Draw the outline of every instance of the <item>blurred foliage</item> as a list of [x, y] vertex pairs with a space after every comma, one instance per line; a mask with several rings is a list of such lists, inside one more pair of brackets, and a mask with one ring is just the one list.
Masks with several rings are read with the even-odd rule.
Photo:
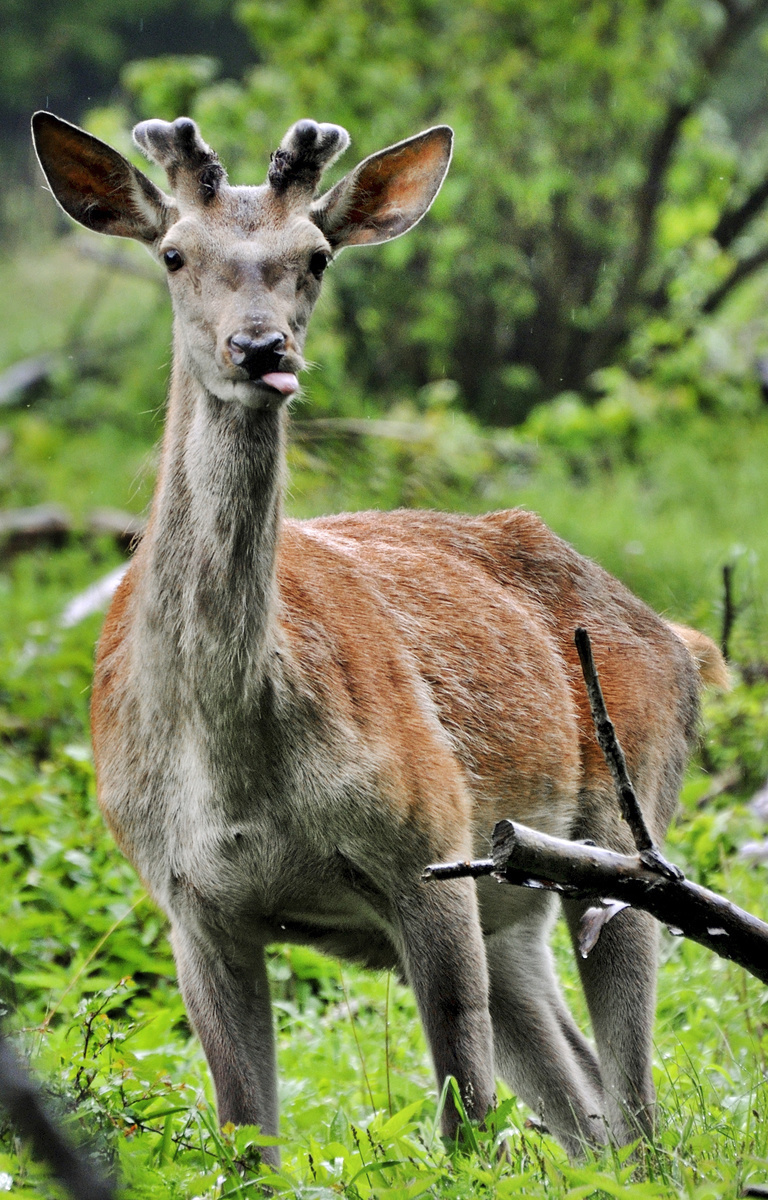
[[[759, 92], [765, 71], [764, 42], [755, 31], [768, 12], [764, 0], [736, 7], [715, 0], [613, 3], [608, 0], [568, 0], [533, 6], [523, 0], [457, 6], [442, 0], [409, 0], [393, 8], [368, 0], [301, 0], [290, 5], [245, 2], [237, 9], [260, 62], [240, 83], [201, 81], [199, 61], [148, 60], [125, 69], [122, 81], [137, 113], [171, 118], [188, 108], [239, 180], [262, 180], [270, 152], [291, 120], [308, 114], [348, 126], [363, 155], [440, 120], [455, 126], [455, 162], [431, 218], [404, 241], [351, 256], [335, 286], [336, 323], [347, 373], [365, 390], [390, 392], [445, 376], [458, 382], [467, 408], [499, 424], [522, 418], [534, 403], [567, 391], [601, 393], [600, 370], [621, 360], [642, 376], [660, 349], [683, 349], [702, 312], [712, 313], [741, 281], [766, 260], [766, 138], [753, 130], [744, 142], [744, 111], [733, 117], [726, 86], [730, 60], [748, 42]], [[104, 115], [95, 115], [93, 128], [104, 129]]]
[[768, 679], [751, 684], [741, 683], [727, 695], [710, 702], [708, 710], [708, 727], [707, 758], [709, 768], [719, 771], [736, 770], [738, 783], [745, 791], [756, 792], [768, 779]]
[[35, 104], [64, 105], [63, 115], [75, 118], [91, 94], [102, 100], [121, 79], [110, 106], [99, 105], [86, 118], [93, 131], [128, 151], [127, 129], [136, 117], [194, 115], [238, 182], [263, 180], [269, 155], [292, 120], [308, 115], [348, 126], [362, 155], [441, 120], [455, 126], [455, 162], [431, 216], [405, 240], [351, 254], [328, 282], [328, 327], [335, 341], [339, 382], [358, 392], [392, 396], [444, 377], [458, 382], [464, 407], [498, 425], [521, 420], [534, 405], [566, 391], [599, 398], [603, 371], [619, 362], [640, 379], [672, 352], [685, 386], [700, 389], [702, 378], [686, 354], [692, 331], [768, 259], [768, 150], [764, 122], [768, 0], [733, 5], [720, 0], [561, 0], [541, 6], [522, 0], [488, 0], [462, 7], [445, 0], [406, 0], [394, 6], [371, 0], [295, 0], [290, 4], [216, 0], [133, 0], [116, 14], [99, 0], [54, 0], [26, 9], [16, 0], [0, 0], [14, 49], [0, 65], [0, 100], [20, 114]]
[[33, 5], [19, 0], [0, 0], [0, 24], [3, 30], [3, 55], [0, 61], [0, 131], [6, 151], [13, 153], [22, 134], [27, 139], [31, 110], [40, 107], [60, 108], [62, 115], [75, 121], [88, 103], [109, 95], [117, 82], [120, 66], [128, 59], [145, 54], [204, 52], [215, 42], [217, 56], [226, 69], [241, 70], [251, 56], [245, 53], [242, 35], [230, 16], [231, 0], [123, 0], [118, 6], [106, 0], [37, 0]]

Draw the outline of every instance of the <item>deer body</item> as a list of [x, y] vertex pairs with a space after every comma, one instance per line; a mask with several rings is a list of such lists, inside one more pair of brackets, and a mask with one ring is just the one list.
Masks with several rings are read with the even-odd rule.
[[[455, 1075], [469, 1113], [481, 1120], [492, 1102], [495, 1070], [537, 1110], [570, 1151], [649, 1128], [653, 1094], [649, 1055], [656, 976], [653, 921], [632, 909], [613, 919], [581, 971], [599, 1050], [596, 1056], [571, 1018], [555, 981], [546, 940], [553, 906], [543, 894], [462, 880], [435, 887], [420, 880], [427, 863], [486, 853], [494, 822], [507, 815], [560, 836], [587, 837], [618, 849], [630, 848], [591, 725], [571, 636], [577, 624], [589, 629], [608, 702], [652, 831], [660, 838], [670, 818], [695, 724], [699, 681], [693, 658], [679, 636], [621, 585], [522, 510], [471, 518], [428, 513], [366, 513], [299, 522], [282, 519], [286, 398], [296, 390], [303, 338], [325, 261], [340, 247], [394, 237], [420, 219], [439, 186], [451, 153], [448, 131], [437, 129], [371, 157], [319, 200], [313, 196], [321, 169], [346, 143], [339, 127], [302, 122], [287, 134], [263, 188], [228, 188], [217, 160], [190, 121], [139, 125], [136, 140], [169, 173], [171, 199], [111, 149], [48, 114], [37, 114], [35, 131], [40, 159], [60, 203], [84, 225], [144, 240], [170, 271], [175, 312], [174, 363], [161, 468], [148, 528], [112, 605], [99, 646], [93, 697], [93, 732], [100, 802], [114, 834], [169, 917], [181, 988], [214, 1075], [221, 1121], [259, 1123], [267, 1134], [277, 1132], [276, 1064], [263, 948], [273, 941], [297, 941], [377, 967], [396, 967], [414, 988], [438, 1078]], [[458, 1113], [448, 1104], [443, 1128], [455, 1131]], [[582, 909], [572, 901], [565, 912], [574, 929]]]

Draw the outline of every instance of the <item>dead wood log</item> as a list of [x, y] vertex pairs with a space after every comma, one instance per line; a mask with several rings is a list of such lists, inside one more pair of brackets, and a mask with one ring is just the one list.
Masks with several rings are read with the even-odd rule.
[[66, 606], [59, 619], [59, 623], [62, 628], [71, 628], [78, 624], [89, 616], [106, 608], [125, 574], [129, 564], [124, 563], [96, 581], [72, 599]]
[[72, 526], [70, 518], [66, 511], [58, 505], [49, 504], [32, 507], [0, 511], [0, 554], [4, 557], [41, 546], [59, 549], [65, 545], [72, 531]]
[[768, 925], [721, 896], [682, 877], [672, 878], [643, 864], [639, 855], [625, 855], [599, 847], [559, 839], [506, 819], [494, 826], [492, 859], [432, 866], [425, 871], [425, 878], [440, 879], [488, 875], [513, 885], [551, 890], [567, 898], [596, 898], [609, 907], [605, 917], [599, 908], [582, 926], [579, 950], [585, 958], [597, 939], [596, 935], [604, 922], [627, 905], [645, 909], [677, 935], [684, 935], [742, 966], [768, 985]]
[[72, 518], [63, 507], [51, 503], [27, 508], [0, 510], [0, 559], [37, 548], [62, 549], [72, 537], [87, 538], [109, 536], [123, 553], [129, 553], [145, 528], [144, 519], [123, 511], [107, 508], [94, 509], [87, 516], [84, 528], [75, 528]]
[[118, 509], [104, 507], [92, 510], [87, 517], [85, 533], [91, 536], [108, 536], [113, 538], [119, 549], [126, 553], [130, 551], [143, 533], [146, 523], [143, 518]]
[[768, 985], [768, 924], [723, 897], [686, 879], [681, 870], [661, 857], [645, 825], [626, 768], [625, 760], [605, 707], [586, 632], [579, 629], [576, 637], [598, 738], [611, 771], [620, 802], [638, 848], [638, 855], [627, 855], [591, 845], [558, 839], [509, 820], [499, 821], [493, 831], [493, 858], [428, 866], [423, 874], [426, 880], [490, 875], [507, 884], [551, 890], [570, 898], [594, 898], [598, 903], [584, 914], [579, 935], [579, 950], [585, 958], [597, 941], [603, 924], [628, 904], [645, 910], [676, 933], [708, 947], [721, 957], [734, 961]]
[[45, 385], [49, 382], [52, 374], [60, 362], [60, 355], [47, 353], [18, 361], [0, 373], [0, 407], [12, 407], [21, 404], [37, 393]]

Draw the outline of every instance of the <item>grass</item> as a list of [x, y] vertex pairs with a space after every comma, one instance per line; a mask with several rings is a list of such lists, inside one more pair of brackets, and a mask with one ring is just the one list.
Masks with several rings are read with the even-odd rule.
[[[74, 540], [65, 551], [22, 554], [0, 569], [0, 816], [4, 850], [0, 865], [0, 989], [18, 1044], [30, 1055], [68, 1126], [102, 1159], [117, 1166], [130, 1197], [208, 1198], [259, 1195], [258, 1130], [217, 1130], [208, 1072], [177, 991], [164, 922], [104, 830], [96, 808], [87, 726], [91, 658], [100, 618], [64, 631], [57, 622], [67, 600], [120, 561], [109, 542]], [[547, 1136], [526, 1125], [526, 1114], [506, 1091], [488, 1131], [473, 1131], [474, 1152], [459, 1154], [435, 1134], [439, 1105], [411, 993], [385, 975], [365, 974], [298, 947], [274, 947], [270, 960], [280, 1060], [283, 1169], [268, 1180], [274, 1194], [295, 1197], [569, 1197], [736, 1197], [747, 1183], [768, 1181], [767, 991], [737, 968], [665, 933], [656, 1028], [657, 1138], [636, 1160], [616, 1151], [575, 1166]], [[298, 516], [348, 508], [417, 504], [471, 510], [524, 503], [667, 615], [719, 633], [722, 563], [733, 561], [740, 612], [733, 640], [737, 659], [766, 659], [768, 573], [768, 412], [757, 409], [659, 413], [612, 432], [598, 412], [577, 433], [533, 420], [522, 431], [485, 431], [464, 415], [445, 388], [433, 387], [414, 397], [389, 399], [388, 417], [420, 422], [424, 438], [415, 444], [380, 437], [293, 444], [289, 510]], [[80, 522], [91, 507], [105, 503], [143, 512], [151, 492], [168, 357], [168, 316], [153, 282], [109, 273], [56, 243], [31, 267], [20, 257], [0, 264], [4, 319], [0, 365], [40, 350], [34, 322], [46, 311], [49, 344], [62, 357], [44, 394], [2, 418], [8, 444], [0, 454], [0, 505], [63, 502]], [[768, 683], [758, 683], [706, 701], [703, 751], [690, 770], [669, 851], [691, 875], [759, 914], [765, 912], [765, 869], [740, 859], [738, 847], [764, 833], [745, 803], [768, 776]], [[43, 1174], [5, 1128], [0, 1143], [0, 1184], [19, 1197], [42, 1194]], [[310, 400], [299, 414], [349, 415], [351, 400], [335, 402], [320, 370], [310, 380]], [[564, 930], [557, 927], [554, 944], [568, 999], [583, 1022], [583, 1006]], [[699, 808], [713, 772], [735, 771], [731, 793]], [[100, 299], [91, 314], [74, 311], [88, 290]], [[73, 344], [87, 370], [66, 366]], [[314, 357], [322, 360], [322, 313]], [[509, 1159], [496, 1152], [506, 1137]]]

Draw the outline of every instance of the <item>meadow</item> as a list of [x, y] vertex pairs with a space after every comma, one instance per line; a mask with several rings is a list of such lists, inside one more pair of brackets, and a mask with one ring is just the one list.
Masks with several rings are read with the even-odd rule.
[[[63, 629], [60, 614], [72, 598], [123, 560], [110, 539], [75, 533], [65, 548], [6, 555], [0, 564], [0, 993], [16, 1043], [35, 1065], [54, 1110], [97, 1159], [119, 1173], [127, 1196], [211, 1199], [260, 1195], [267, 1181], [273, 1196], [416, 1200], [420, 1197], [737, 1197], [750, 1184], [768, 1183], [768, 992], [745, 972], [664, 931], [656, 1031], [657, 1135], [651, 1146], [605, 1153], [574, 1165], [504, 1089], [487, 1131], [470, 1130], [468, 1151], [445, 1145], [437, 1132], [439, 1105], [411, 993], [393, 978], [358, 971], [297, 947], [274, 947], [270, 957], [281, 1081], [283, 1167], [278, 1175], [260, 1173], [258, 1130], [217, 1128], [207, 1069], [177, 991], [164, 920], [110, 839], [96, 809], [87, 717], [92, 656], [101, 616]], [[679, 364], [644, 381], [618, 370], [605, 376], [602, 397], [592, 405], [566, 394], [513, 429], [481, 426], [448, 379], [373, 399], [340, 390], [331, 320], [335, 298], [332, 282], [313, 328], [306, 399], [296, 407], [288, 511], [298, 516], [363, 507], [424, 506], [470, 511], [520, 505], [536, 510], [583, 553], [593, 556], [663, 614], [721, 636], [724, 563], [732, 564], [738, 613], [731, 641], [734, 683], [731, 693], [705, 697], [700, 750], [691, 765], [668, 844], [670, 855], [693, 877], [765, 917], [765, 865], [739, 853], [766, 830], [748, 803], [768, 777], [768, 410], [755, 384], [728, 378], [716, 361], [750, 358], [744, 313], [760, 311], [759, 286], [695, 347], [706, 387], [692, 388]], [[0, 508], [55, 502], [66, 507], [79, 531], [97, 506], [145, 512], [155, 472], [169, 359], [170, 323], [167, 301], [147, 257], [120, 247], [120, 265], [93, 260], [78, 239], [45, 238], [35, 251], [9, 253], [0, 264], [1, 369], [29, 355], [51, 355], [46, 382], [0, 415]], [[5, 1126], [0, 1141], [0, 1189], [20, 1197], [45, 1194], [44, 1174]], [[557, 926], [554, 945], [569, 1001], [587, 1025], [565, 929]]]

